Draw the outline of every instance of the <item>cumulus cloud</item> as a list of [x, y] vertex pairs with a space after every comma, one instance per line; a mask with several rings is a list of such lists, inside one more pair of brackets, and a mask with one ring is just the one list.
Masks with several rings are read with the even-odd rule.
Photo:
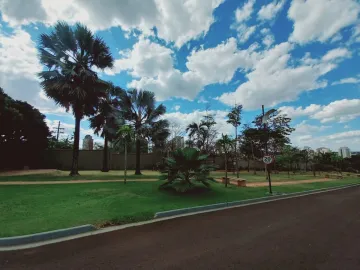
[[293, 31], [289, 40], [303, 44], [313, 41], [317, 41], [324, 42], [328, 40], [338, 33], [342, 29], [353, 24], [357, 21], [360, 10], [360, 3], [356, 0], [340, 0], [342, 1], [334, 0], [293, 0], [288, 11], [288, 16], [294, 23]]
[[337, 100], [327, 105], [322, 107], [322, 109], [314, 114], [312, 118], [319, 120], [321, 123], [334, 122], [334, 121], [342, 123], [350, 121], [360, 116], [360, 99], [345, 99], [341, 100]]
[[182, 1], [150, 0], [148, 1], [136, 0], [129, 1], [107, 0], [106, 4], [97, 0], [29, 0], [25, 1], [13, 0], [1, 0], [0, 5], [3, 15], [3, 19], [12, 26], [24, 24], [28, 24], [32, 22], [42, 22], [46, 24], [52, 24], [59, 20], [65, 20], [71, 23], [78, 21], [84, 23], [94, 30], [102, 30], [107, 29], [113, 26], [119, 26], [125, 31], [130, 31], [137, 28], [147, 34], [153, 34], [152, 28], [156, 27], [158, 32], [158, 36], [169, 42], [174, 41], [176, 46], [181, 47], [184, 43], [201, 35], [206, 34], [214, 20], [213, 12], [224, 0], [196, 0]]
[[[174, 68], [174, 61], [171, 50], [165, 47], [142, 38], [141, 37], [134, 47], [115, 62], [115, 68], [112, 74], [118, 73], [124, 70], [128, 70], [135, 79], [128, 84], [128, 87], [144, 88], [154, 92], [159, 100], [168, 99], [172, 97], [178, 97], [193, 100], [205, 85], [217, 83], [229, 83], [233, 77], [235, 72], [239, 68], [246, 71], [251, 69], [255, 64], [258, 58], [258, 53], [251, 48], [247, 50], [238, 50], [235, 38], [231, 38], [215, 47], [206, 49], [193, 50], [187, 58], [186, 65], [188, 71], [182, 72]], [[212, 63], [217, 63], [215, 69]]]
[[331, 128], [331, 126], [319, 125], [315, 125], [307, 124], [307, 122], [308, 121], [304, 120], [302, 122], [294, 126], [295, 130], [297, 134], [308, 134], [323, 131], [323, 130]]
[[285, 0], [282, 0], [278, 1], [276, 0], [267, 5], [262, 6], [258, 13], [258, 19], [261, 20], [270, 20], [274, 18], [283, 7], [285, 3]]
[[324, 75], [335, 68], [336, 64], [329, 61], [319, 61], [315, 64], [302, 64], [297, 66], [289, 65], [289, 61], [291, 57], [290, 52], [293, 48], [292, 44], [288, 42], [284, 42], [268, 50], [261, 53], [261, 58], [255, 65], [253, 70], [246, 75], [248, 81], [240, 85], [235, 92], [229, 93], [225, 93], [219, 97], [220, 101], [231, 106], [233, 100], [236, 100], [243, 104], [245, 109], [253, 109], [260, 108], [261, 105], [274, 106], [282, 102], [295, 100], [299, 94], [305, 91], [309, 91], [327, 86], [327, 81], [319, 79]]
[[349, 84], [360, 84], [360, 75], [357, 77], [351, 77], [342, 79], [338, 81], [333, 82], [332, 85]]
[[248, 0], [243, 6], [236, 9], [235, 14], [235, 19], [237, 23], [245, 22], [246, 21], [250, 19], [253, 12], [253, 7], [255, 3], [255, 0]]
[[351, 53], [348, 49], [344, 48], [337, 48], [329, 51], [323, 56], [322, 60], [325, 61], [330, 61], [340, 59], [349, 58], [351, 57]]
[[285, 114], [292, 118], [304, 116], [309, 116], [310, 118], [318, 120], [322, 123], [334, 122], [338, 122], [342, 123], [350, 121], [360, 116], [360, 99], [343, 99], [341, 100], [337, 100], [332, 102], [327, 105], [312, 104], [304, 108], [300, 106], [296, 108], [289, 106], [284, 106], [279, 108], [282, 114]]
[[12, 98], [28, 102], [29, 103], [37, 108], [43, 113], [49, 113], [62, 115], [67, 114], [63, 108], [59, 108], [53, 101], [46, 98], [40, 87], [37, 75], [42, 69], [37, 56], [37, 51], [35, 42], [31, 38], [30, 34], [20, 29], [15, 29], [11, 35], [0, 31], [0, 78], [1, 86], [7, 94], [9, 94]]

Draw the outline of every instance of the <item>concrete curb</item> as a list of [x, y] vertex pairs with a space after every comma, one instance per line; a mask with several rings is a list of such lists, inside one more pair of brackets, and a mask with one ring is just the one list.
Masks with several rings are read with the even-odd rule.
[[215, 204], [202, 206], [178, 209], [160, 212], [155, 213], [154, 217], [155, 219], [160, 218], [175, 216], [185, 214], [193, 213], [211, 210], [221, 209], [225, 209], [230, 208], [236, 206], [245, 205], [254, 203], [275, 201], [279, 199], [291, 198], [309, 194], [340, 189], [341, 188], [346, 188], [351, 187], [360, 186], [360, 184], [351, 184], [347, 185], [329, 188], [325, 188], [306, 191], [286, 194], [281, 195], [277, 195], [266, 197], [236, 201]]
[[81, 226], [64, 229], [57, 230], [46, 232], [38, 233], [29, 235], [19, 236], [12, 237], [0, 238], [0, 247], [6, 247], [27, 244], [37, 242], [45, 241], [53, 239], [71, 236], [96, 230], [95, 226], [88, 224], [90, 225], [83, 225]]

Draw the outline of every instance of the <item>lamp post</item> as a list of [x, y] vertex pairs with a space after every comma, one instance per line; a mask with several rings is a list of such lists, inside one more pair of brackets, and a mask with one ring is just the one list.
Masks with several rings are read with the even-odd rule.
[[[277, 111], [274, 109], [268, 110], [265, 114], [264, 109], [264, 105], [262, 105], [262, 118], [261, 122], [264, 126], [264, 131], [266, 132], [265, 151], [265, 155], [268, 156], [268, 146], [269, 134], [269, 130], [267, 126], [267, 122], [269, 119], [271, 114]], [[268, 168], [268, 164], [269, 164], [273, 161], [270, 161], [270, 163], [267, 163], [265, 158], [264, 157], [265, 168], [267, 175], [269, 186], [269, 193], [272, 194], [271, 176], [270, 171]]]

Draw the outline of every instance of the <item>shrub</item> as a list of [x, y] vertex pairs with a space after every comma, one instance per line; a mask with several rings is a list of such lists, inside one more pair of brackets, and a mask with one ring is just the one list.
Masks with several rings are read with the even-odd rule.
[[214, 181], [214, 179], [209, 176], [211, 171], [215, 170], [215, 166], [211, 164], [206, 164], [206, 160], [208, 157], [208, 155], [201, 155], [197, 149], [193, 148], [185, 148], [183, 149], [178, 149], [172, 153], [172, 157], [169, 158], [165, 158], [165, 168], [161, 172], [163, 173], [160, 177], [161, 180], [166, 180], [166, 182], [160, 186], [161, 189], [168, 190], [174, 190], [181, 193], [188, 192], [198, 187], [198, 184], [201, 184], [208, 188], [210, 187], [209, 181]]

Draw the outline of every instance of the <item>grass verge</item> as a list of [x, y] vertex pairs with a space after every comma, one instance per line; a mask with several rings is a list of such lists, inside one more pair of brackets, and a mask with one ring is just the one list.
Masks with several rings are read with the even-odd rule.
[[[214, 183], [211, 190], [205, 193], [188, 195], [173, 195], [158, 190], [159, 182], [130, 182], [125, 185], [121, 183], [99, 183], [52, 185], [38, 185], [2, 186], [0, 190], [0, 237], [14, 236], [34, 233], [87, 224], [99, 225], [104, 224], [120, 224], [151, 219], [155, 212], [216, 203], [255, 198], [266, 196], [267, 188], [263, 187], [251, 188], [238, 188], [233, 186], [226, 188], [220, 184]], [[338, 186], [360, 182], [359, 179], [346, 179], [329, 182], [274, 187], [274, 191], [279, 192], [289, 193], [322, 188]]]

